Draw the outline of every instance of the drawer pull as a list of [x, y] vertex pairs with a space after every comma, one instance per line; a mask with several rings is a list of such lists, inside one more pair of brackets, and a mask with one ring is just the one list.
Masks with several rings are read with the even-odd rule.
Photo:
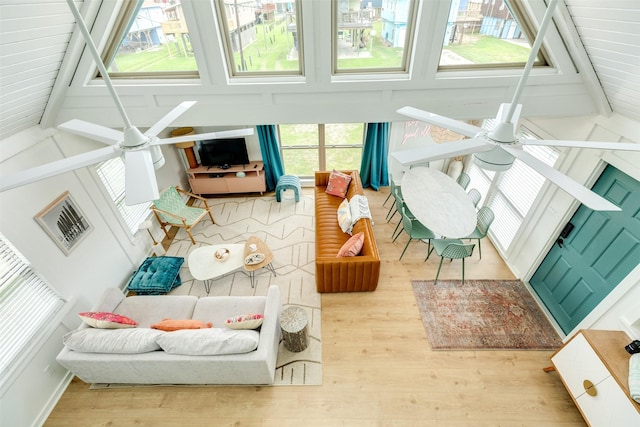
[[597, 395], [597, 391], [595, 385], [589, 380], [584, 380], [583, 382], [583, 386], [587, 394], [593, 397]]

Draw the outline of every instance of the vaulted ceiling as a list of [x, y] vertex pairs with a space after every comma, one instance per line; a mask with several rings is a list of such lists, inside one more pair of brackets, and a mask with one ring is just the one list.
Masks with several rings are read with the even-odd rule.
[[[0, 0], [0, 140], [8, 137], [17, 132], [42, 123], [48, 103], [53, 99], [65, 96], [64, 88], [54, 86], [64, 60], [69, 61], [65, 56], [76, 24], [64, 0]], [[640, 0], [561, 0], [556, 14], [565, 18], [560, 31], [567, 46], [579, 46], [595, 71], [596, 79], [586, 80], [585, 85], [601, 87], [605, 98], [604, 103], [609, 105], [612, 111], [640, 122]], [[99, 10], [100, 2], [77, 1], [77, 5]]]

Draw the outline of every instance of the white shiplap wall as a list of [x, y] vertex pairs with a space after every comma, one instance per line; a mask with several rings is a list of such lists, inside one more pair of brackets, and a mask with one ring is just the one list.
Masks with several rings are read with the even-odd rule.
[[21, 130], [39, 124], [56, 78], [74, 28], [75, 21], [65, 0], [0, 0], [0, 103], [2, 110], [0, 117], [0, 139], [8, 137]]
[[580, 36], [581, 40], [599, 78], [613, 111], [636, 120], [640, 120], [640, 0], [565, 0], [570, 15]]

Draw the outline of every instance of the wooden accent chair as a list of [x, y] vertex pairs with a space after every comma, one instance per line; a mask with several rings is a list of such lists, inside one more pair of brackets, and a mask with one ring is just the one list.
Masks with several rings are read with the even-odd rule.
[[[184, 228], [194, 245], [196, 242], [190, 231], [196, 224], [208, 214], [214, 224], [215, 222], [206, 199], [176, 187], [170, 187], [161, 194], [159, 199], [154, 201], [150, 208], [154, 214], [165, 234], [169, 238], [166, 226], [174, 226]], [[204, 207], [200, 207], [188, 206], [181, 196], [181, 194], [203, 201]]]

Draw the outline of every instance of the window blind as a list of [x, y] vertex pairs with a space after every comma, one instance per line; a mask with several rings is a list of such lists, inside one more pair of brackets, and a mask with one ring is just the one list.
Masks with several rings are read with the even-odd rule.
[[125, 200], [125, 164], [119, 156], [101, 163], [96, 168], [97, 173], [120, 214], [131, 233], [134, 234], [138, 231], [138, 227], [148, 216], [150, 212], [149, 208], [152, 203], [148, 202], [130, 206], [126, 205]]
[[[534, 202], [546, 179], [536, 171], [520, 160], [516, 159], [510, 169], [498, 173], [481, 169], [473, 163], [467, 172], [471, 178], [471, 185], [479, 190], [483, 196], [484, 204], [488, 206], [494, 211], [495, 219], [490, 228], [490, 232], [494, 241], [504, 252], [508, 249]], [[554, 148], [546, 146], [533, 146], [525, 145], [522, 149], [550, 166], [554, 166], [559, 154]], [[528, 139], [539, 139], [535, 134], [531, 133], [528, 129], [521, 127], [521, 134]], [[483, 127], [492, 128], [494, 120], [486, 120]]]
[[65, 300], [51, 287], [47, 281], [31, 268], [29, 263], [1, 233], [0, 236], [0, 326], [0, 378], [6, 378], [18, 357], [40, 332], [64, 306]]

